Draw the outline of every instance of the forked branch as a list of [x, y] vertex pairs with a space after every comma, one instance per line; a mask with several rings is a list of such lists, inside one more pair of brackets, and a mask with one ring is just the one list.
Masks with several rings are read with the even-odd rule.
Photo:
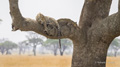
[[86, 28], [87, 29], [91, 27], [93, 23], [99, 23], [97, 22], [105, 18], [109, 15], [110, 8], [112, 0], [85, 0], [85, 1], [82, 11], [79, 23], [79, 26], [82, 28]]
[[99, 22], [96, 26], [95, 25], [92, 29], [96, 28], [95, 29], [94, 31], [99, 30], [99, 32], [95, 32], [98, 33], [102, 32], [100, 33], [105, 36], [102, 37], [110, 37], [107, 39], [114, 38], [120, 35], [120, 0], [119, 1], [118, 4], [119, 2], [118, 8], [118, 12], [109, 16], [101, 21], [100, 20], [100, 24]]

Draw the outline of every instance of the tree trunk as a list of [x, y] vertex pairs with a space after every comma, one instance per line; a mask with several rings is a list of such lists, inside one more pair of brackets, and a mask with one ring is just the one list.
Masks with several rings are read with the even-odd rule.
[[9, 53], [9, 50], [7, 48], [6, 50], [6, 55], [10, 54]]
[[4, 51], [1, 51], [2, 55], [4, 54]]
[[22, 52], [23, 50], [23, 54], [25, 54], [26, 50], [26, 48], [24, 46]]
[[33, 49], [34, 56], [36, 56], [36, 44], [35, 46], [34, 44]]
[[5, 50], [3, 46], [1, 50], [2, 56], [5, 52]]
[[[108, 48], [111, 41], [106, 41], [106, 42], [102, 40], [100, 40], [98, 41], [93, 39], [93, 41], [91, 40], [88, 41], [88, 43], [84, 43], [80, 42], [82, 41], [82, 38], [80, 39], [81, 41], [79, 42], [72, 42], [74, 43], [73, 56], [72, 63], [72, 67], [105, 67], [106, 61], [106, 57]], [[96, 38], [94, 39], [98, 39], [100, 38]]]
[[5, 52], [1, 52], [3, 56], [4, 53]]
[[58, 55], [57, 54], [57, 50], [54, 50], [54, 56]]
[[64, 53], [67, 48], [67, 46], [63, 45], [62, 46], [61, 56], [63, 56]]
[[65, 52], [61, 51], [60, 55], [63, 56], [63, 53]]
[[63, 53], [62, 49], [59, 48], [60, 54], [62, 57]]
[[117, 57], [117, 54], [118, 50], [115, 50], [114, 52], [114, 56]]
[[117, 52], [115, 50], [114, 56], [116, 57], [117, 56]]
[[57, 51], [58, 47], [55, 43], [53, 46], [54, 57], [55, 56], [57, 55]]
[[19, 47], [19, 55], [21, 55], [22, 49], [22, 47]]

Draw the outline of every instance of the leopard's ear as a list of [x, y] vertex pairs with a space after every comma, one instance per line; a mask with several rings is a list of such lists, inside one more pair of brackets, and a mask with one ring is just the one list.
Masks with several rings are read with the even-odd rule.
[[40, 17], [43, 19], [44, 19], [44, 15], [40, 13]]

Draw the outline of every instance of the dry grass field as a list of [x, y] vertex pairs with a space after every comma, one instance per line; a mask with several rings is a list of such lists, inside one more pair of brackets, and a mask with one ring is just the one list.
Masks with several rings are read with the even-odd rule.
[[35, 56], [37, 57], [31, 56], [0, 56], [0, 67], [70, 67], [71, 60], [71, 56], [63, 56], [65, 57], [57, 56], [50, 55], [48, 56]]
[[[45, 56], [35, 56], [37, 57], [31, 56], [7, 56], [3, 55], [5, 56], [0, 55], [0, 67], [70, 67], [71, 65], [71, 56], [62, 56], [64, 57], [58, 56], [51, 56], [53, 55]], [[107, 60], [107, 67], [120, 67], [120, 57], [115, 57], [117, 58], [113, 57], [108, 57]]]
[[107, 57], [107, 65], [106, 63], [107, 66], [105, 67], [120, 67], [120, 57]]

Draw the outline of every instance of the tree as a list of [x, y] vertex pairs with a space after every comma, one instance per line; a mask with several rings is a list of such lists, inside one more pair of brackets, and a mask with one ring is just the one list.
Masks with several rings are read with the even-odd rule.
[[2, 43], [6, 41], [8, 39], [2, 38], [4, 39], [0, 39], [0, 51], [2, 54], [2, 56], [5, 52], [5, 48], [4, 48]]
[[19, 54], [20, 56], [23, 52], [23, 55], [25, 53], [27, 48], [26, 47], [28, 43], [26, 39], [25, 41], [23, 41], [19, 42], [19, 46], [18, 44], [19, 50]]
[[1, 42], [0, 49], [0, 50], [3, 55], [6, 51], [6, 55], [8, 54], [12, 54], [8, 51], [13, 49], [16, 48], [17, 48], [17, 44], [14, 43], [10, 41], [6, 41], [2, 43]]
[[57, 35], [57, 29], [54, 29], [52, 26], [54, 25], [49, 25], [48, 23], [47, 27], [49, 28], [49, 32], [47, 33], [44, 32], [44, 28], [42, 24], [39, 24], [36, 20], [25, 18], [24, 18], [20, 12], [18, 5], [18, 0], [9, 0], [10, 6], [10, 11], [11, 15], [13, 18], [13, 24], [14, 28], [19, 29], [22, 31], [33, 31], [37, 33], [41, 34], [49, 38], [53, 39], [64, 38], [68, 38], [72, 40], [74, 45], [73, 52], [72, 63], [72, 67], [105, 67], [105, 63], [98, 63], [101, 62], [106, 62], [106, 57], [108, 48], [110, 44], [114, 38], [120, 35], [120, 0], [119, 0], [118, 4], [119, 2], [118, 8], [118, 12], [109, 16], [110, 7], [112, 2], [112, 0], [85, 0], [85, 1], [81, 14], [80, 18], [79, 25], [78, 25], [73, 21], [69, 19], [59, 19], [57, 20], [59, 24], [60, 28], [61, 35], [59, 38]]
[[0, 51], [2, 54], [3, 55], [5, 53], [5, 49], [1, 43], [0, 46]]
[[120, 49], [119, 41], [120, 40], [116, 38], [116, 39], [113, 40], [109, 48], [114, 50], [114, 55], [116, 58], [118, 50]]
[[[52, 50], [54, 53], [55, 56], [57, 55], [57, 50], [60, 50], [59, 43], [58, 40], [55, 39], [53, 40], [53, 39], [48, 39], [45, 41], [45, 44], [43, 46], [45, 46], [47, 49]], [[69, 46], [72, 46], [72, 44], [70, 40], [67, 39], [61, 39], [61, 51], [60, 51], [61, 53], [60, 54], [62, 56], [65, 50], [70, 47]], [[48, 48], [47, 47], [48, 47]]]
[[28, 40], [28, 43], [32, 45], [33, 47], [33, 51], [35, 57], [36, 55], [36, 49], [37, 45], [39, 45], [43, 44], [43, 40], [41, 36], [35, 33], [31, 32], [30, 31], [28, 36], [26, 36]]
[[62, 39], [61, 42], [62, 46], [60, 47], [62, 47], [62, 51], [61, 55], [63, 55], [63, 54], [67, 48], [72, 47], [72, 42], [70, 40], [66, 39]]
[[48, 50], [52, 50], [55, 56], [57, 55], [57, 51], [59, 47], [58, 42], [58, 40], [47, 39], [45, 42], [46, 43], [42, 46], [45, 46]]

